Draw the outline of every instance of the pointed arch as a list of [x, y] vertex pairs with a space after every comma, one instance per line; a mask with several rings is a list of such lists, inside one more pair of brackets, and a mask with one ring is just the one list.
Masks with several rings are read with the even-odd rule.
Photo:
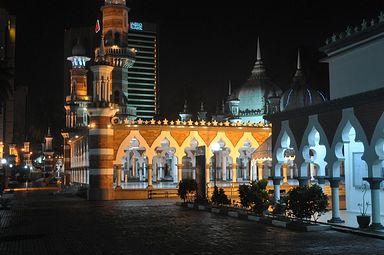
[[280, 132], [276, 140], [276, 142], [274, 146], [272, 160], [274, 168], [273, 171], [274, 171], [273, 175], [276, 176], [280, 176], [281, 174], [280, 170], [285, 161], [284, 156], [284, 154], [287, 149], [291, 149], [295, 151], [296, 155], [298, 150], [298, 149], [294, 134], [293, 133], [289, 126], [289, 120], [286, 120], [281, 122], [281, 127]]
[[[366, 152], [369, 147], [368, 141], [365, 133], [363, 128], [359, 121], [354, 114], [353, 108], [347, 108], [342, 110], [342, 118], [337, 128], [334, 136], [332, 142], [330, 149], [331, 153], [329, 153], [328, 158], [329, 162], [334, 162], [331, 169], [330, 174], [331, 177], [340, 177], [340, 160], [344, 159], [343, 151], [342, 153], [344, 143], [349, 143], [350, 139], [349, 134], [352, 128], [355, 130], [355, 136], [354, 141], [362, 143]], [[363, 154], [363, 160], [365, 157]]]
[[368, 175], [371, 177], [384, 177], [384, 122], [384, 112], [377, 123], [371, 139], [371, 145], [368, 151], [367, 152], [366, 159], [368, 162], [372, 162], [372, 169], [369, 169]]
[[[307, 176], [307, 170], [308, 164], [311, 168], [316, 166], [317, 170], [316, 176], [326, 176], [325, 169], [327, 165], [327, 159], [330, 149], [330, 147], [325, 133], [321, 125], [318, 120], [318, 115], [311, 115], [308, 119], [308, 123], [303, 135], [303, 137], [298, 154], [303, 158], [300, 169], [300, 176]], [[309, 175], [313, 177], [313, 173]], [[314, 172], [314, 169], [310, 170]]]
[[131, 145], [130, 144], [130, 143], [133, 138], [136, 138], [139, 142], [140, 146], [142, 146], [146, 148], [146, 150], [148, 158], [152, 159], [153, 155], [153, 154], [150, 150], [150, 148], [147, 143], [145, 139], [143, 138], [138, 130], [132, 130], [124, 139], [119, 146], [117, 150], [114, 162], [114, 164], [120, 164], [121, 159], [123, 158], [125, 154], [124, 150]]

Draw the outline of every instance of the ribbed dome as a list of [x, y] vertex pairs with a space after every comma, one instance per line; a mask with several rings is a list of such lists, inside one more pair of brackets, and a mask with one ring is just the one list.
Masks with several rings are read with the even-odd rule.
[[309, 88], [306, 79], [305, 75], [301, 68], [300, 53], [298, 51], [298, 56], [297, 69], [292, 82], [291, 88], [283, 93], [281, 97], [280, 104], [280, 110], [283, 111], [292, 109], [299, 108], [321, 103], [325, 101], [325, 98], [322, 93], [314, 89]]
[[289, 110], [291, 109], [300, 108], [312, 105], [321, 103], [325, 101], [325, 97], [318, 91], [313, 89], [305, 88], [300, 88], [296, 89], [292, 88], [286, 91], [285, 91], [281, 97], [280, 103], [280, 107], [281, 111]]
[[72, 56], [84, 56], [86, 55], [85, 48], [81, 45], [79, 39], [76, 44], [72, 49]]
[[271, 80], [267, 75], [266, 70], [261, 59], [259, 40], [258, 39], [257, 50], [257, 59], [250, 76], [246, 82], [239, 88], [233, 96], [240, 100], [239, 106], [240, 114], [242, 113], [256, 111], [263, 114], [266, 109], [266, 102], [268, 97], [275, 95], [279, 96], [282, 94], [282, 90], [274, 83]]

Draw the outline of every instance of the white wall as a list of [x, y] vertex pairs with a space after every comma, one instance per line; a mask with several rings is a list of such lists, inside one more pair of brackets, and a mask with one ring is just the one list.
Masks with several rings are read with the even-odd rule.
[[359, 47], [337, 55], [329, 59], [330, 99], [335, 99], [384, 87], [384, 38], [359, 46]]

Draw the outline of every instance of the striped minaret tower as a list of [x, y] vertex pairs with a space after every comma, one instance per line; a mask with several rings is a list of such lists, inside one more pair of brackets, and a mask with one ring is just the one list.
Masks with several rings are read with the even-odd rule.
[[114, 200], [113, 189], [113, 158], [114, 154], [113, 143], [113, 139], [114, 131], [111, 127], [111, 119], [116, 113], [118, 109], [116, 105], [111, 102], [112, 88], [112, 76], [113, 66], [106, 61], [104, 53], [104, 38], [102, 35], [100, 47], [97, 50], [95, 65], [91, 66], [91, 70], [93, 73], [93, 103], [89, 106], [88, 111], [90, 116], [89, 127], [89, 138], [88, 142], [89, 152], [89, 181], [88, 200]]

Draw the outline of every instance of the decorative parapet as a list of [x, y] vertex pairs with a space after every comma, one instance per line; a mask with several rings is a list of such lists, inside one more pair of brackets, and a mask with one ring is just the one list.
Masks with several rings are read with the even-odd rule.
[[353, 26], [348, 26], [345, 30], [345, 31], [338, 33], [333, 33], [331, 37], [327, 38], [325, 42], [326, 45], [332, 44], [340, 41], [351, 36], [365, 32], [384, 24], [384, 13], [382, 10], [375, 20], [375, 18], [372, 18], [370, 22], [368, 22], [364, 19], [363, 19], [361, 24], [357, 26], [351, 27]]
[[111, 121], [113, 125], [134, 125], [147, 126], [151, 125], [166, 126], [193, 126], [216, 127], [251, 127], [268, 128], [272, 127], [272, 123], [262, 123], [264, 122], [253, 123], [249, 121], [247, 122], [243, 122], [237, 121], [239, 122], [233, 123], [229, 122], [228, 120], [224, 122], [219, 122], [215, 120], [211, 121], [203, 121], [205, 120], [197, 121], [191, 121], [193, 120], [184, 121], [178, 120], [174, 121], [170, 121], [166, 119], [162, 120], [153, 120], [155, 119], [148, 120], [144, 120], [140, 119], [136, 120], [130, 120], [126, 118], [124, 119], [114, 117]]

